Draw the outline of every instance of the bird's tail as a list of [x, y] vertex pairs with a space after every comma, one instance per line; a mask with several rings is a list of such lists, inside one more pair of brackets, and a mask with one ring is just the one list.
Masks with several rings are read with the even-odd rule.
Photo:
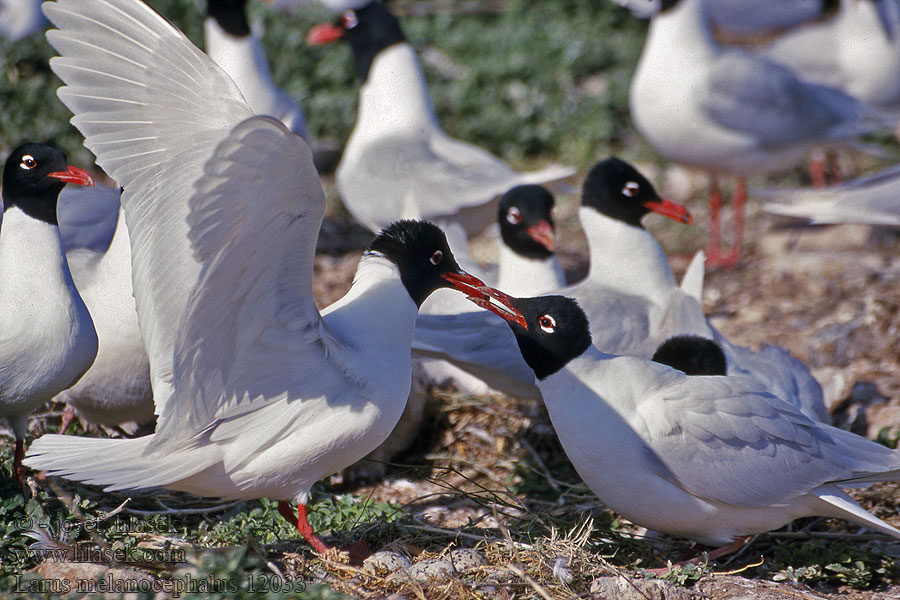
[[848, 495], [834, 486], [824, 486], [811, 492], [828, 504], [833, 510], [828, 516], [844, 519], [855, 522], [869, 528], [900, 539], [900, 531], [868, 512]]
[[191, 469], [188, 461], [181, 460], [176, 453], [160, 454], [146, 452], [153, 435], [132, 439], [85, 438], [67, 435], [47, 434], [35, 440], [28, 451], [24, 464], [34, 469], [46, 471], [49, 475], [60, 476], [86, 483], [105, 486], [106, 491], [122, 490], [162, 486], [192, 475], [198, 469]]

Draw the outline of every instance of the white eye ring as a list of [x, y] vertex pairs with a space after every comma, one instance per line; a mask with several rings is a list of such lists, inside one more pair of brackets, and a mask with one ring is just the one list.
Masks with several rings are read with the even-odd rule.
[[543, 331], [547, 333], [551, 333], [555, 332], [556, 322], [552, 316], [548, 315], [543, 315], [538, 318], [538, 324]]
[[37, 161], [30, 155], [25, 155], [22, 157], [19, 167], [25, 170], [30, 170], [34, 169], [37, 165]]
[[621, 191], [623, 195], [630, 198], [636, 196], [640, 191], [640, 186], [637, 182], [629, 181], [625, 185]]
[[358, 18], [354, 10], [346, 10], [342, 15], [342, 27], [347, 30], [355, 28], [358, 24]]
[[443, 259], [443, 255], [442, 251], [438, 250], [436, 250], [432, 255], [430, 258], [430, 262], [434, 265], [438, 265], [442, 260]]
[[507, 221], [512, 224], [515, 225], [521, 222], [522, 220], [521, 212], [517, 207], [513, 206], [508, 211], [506, 217]]

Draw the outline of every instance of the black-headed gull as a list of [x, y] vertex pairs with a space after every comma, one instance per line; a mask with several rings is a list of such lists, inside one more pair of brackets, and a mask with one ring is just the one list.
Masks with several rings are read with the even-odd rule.
[[773, 395], [757, 381], [748, 377], [692, 376], [648, 360], [603, 354], [592, 343], [587, 318], [576, 302], [560, 295], [510, 300], [527, 321], [510, 323], [521, 353], [534, 372], [555, 431], [580, 476], [604, 504], [635, 523], [660, 532], [687, 537], [708, 545], [721, 546], [733, 542], [736, 537], [773, 530], [803, 516], [824, 516], [845, 519], [899, 539], [900, 531], [869, 513], [840, 488], [900, 479], [900, 453], [846, 431], [813, 421]]
[[[613, 354], [650, 358], [661, 343], [676, 335], [693, 335], [715, 340], [726, 354], [729, 374], [751, 375], [811, 418], [827, 422], [830, 418], [824, 403], [821, 387], [803, 363], [782, 348], [767, 345], [757, 351], [731, 343], [712, 327], [702, 311], [703, 253], [698, 253], [679, 285], [676, 281], [660, 243], [639, 223], [645, 215], [654, 210], [678, 221], [689, 221], [690, 216], [683, 207], [660, 199], [650, 182], [628, 163], [614, 158], [597, 162], [584, 182], [579, 216], [587, 238], [590, 252], [590, 270], [584, 281], [558, 291], [579, 300], [590, 317], [594, 343], [600, 350]], [[490, 383], [492, 387], [514, 395], [533, 396], [530, 380], [521, 360], [505, 346], [502, 323], [490, 314], [468, 313], [457, 317], [422, 315], [418, 318], [414, 348], [414, 353], [445, 359]], [[479, 330], [487, 328], [494, 332], [490, 336], [479, 335]]]
[[247, 0], [207, 0], [207, 16], [204, 22], [204, 45], [206, 53], [232, 78], [255, 114], [271, 116], [281, 121], [293, 132], [308, 140], [305, 116], [300, 106], [274, 83], [263, 47], [259, 38], [251, 29], [245, 14]]
[[881, 171], [821, 189], [781, 189], [765, 190], [762, 194], [779, 199], [763, 205], [764, 210], [776, 214], [806, 219], [815, 224], [827, 224], [850, 223], [900, 227], [900, 164]]
[[[712, 37], [703, 0], [665, 0], [661, 11], [653, 17], [630, 87], [629, 102], [633, 123], [645, 140], [669, 160], [702, 169], [711, 175], [709, 264], [733, 266], [740, 261], [746, 177], [786, 169], [805, 159], [815, 147], [846, 141], [886, 123], [878, 123], [858, 101], [835, 89], [804, 82], [788, 69], [737, 48], [722, 48]], [[733, 203], [735, 233], [731, 252], [722, 253], [719, 242], [719, 215], [721, 200], [716, 179], [724, 174], [739, 177]]]
[[[479, 266], [468, 256], [468, 241], [460, 227], [451, 227], [448, 239], [455, 256], [463, 255], [468, 261], [459, 260], [460, 264], [468, 271], [513, 294], [526, 295], [539, 293], [560, 288], [566, 283], [554, 251], [555, 233], [552, 213], [554, 198], [544, 187], [529, 184], [515, 187], [504, 194], [499, 202], [497, 219], [501, 241], [495, 282], [478, 271]], [[452, 385], [459, 392], [474, 395], [487, 395], [495, 392], [488, 383], [447, 361], [418, 357], [413, 365], [414, 383], [403, 415], [389, 438], [362, 462], [345, 472], [344, 477], [352, 480], [377, 478], [386, 472], [388, 461], [411, 445], [419, 431], [424, 414], [428, 388], [434, 385]], [[463, 297], [448, 290], [437, 290], [422, 305], [419, 315], [436, 314], [456, 314], [470, 312], [475, 307]]]
[[655, 362], [666, 365], [683, 372], [688, 375], [727, 375], [727, 358], [719, 345], [711, 339], [690, 335], [679, 335], [671, 338], [662, 344], [650, 358]]
[[77, 383], [56, 396], [54, 400], [68, 404], [61, 427], [62, 433], [75, 415], [93, 423], [113, 425], [131, 421], [138, 423], [150, 421], [154, 414], [153, 394], [150, 383], [149, 360], [142, 341], [132, 288], [130, 239], [120, 206], [120, 189], [102, 186], [91, 188], [66, 189], [60, 196], [58, 211], [59, 226], [68, 263], [74, 282], [91, 315], [98, 337], [97, 357], [91, 367]]
[[501, 160], [473, 144], [451, 138], [439, 126], [416, 52], [406, 39], [397, 20], [380, 1], [375, 0], [356, 10], [344, 10], [337, 25], [319, 25], [310, 32], [308, 39], [313, 45], [345, 39], [352, 47], [357, 75], [361, 81], [357, 117], [336, 173], [337, 184], [343, 203], [354, 218], [374, 232], [396, 218], [426, 218], [440, 223], [447, 221], [462, 224], [468, 236], [478, 233], [493, 222], [499, 196], [515, 185], [526, 183], [547, 184], [567, 178], [575, 173], [573, 168], [553, 166], [534, 172], [520, 173]]
[[140, 325], [149, 357], [159, 424], [154, 434], [134, 439], [92, 439], [58, 435], [42, 436], [31, 450], [26, 465], [115, 490], [162, 486], [208, 496], [279, 499], [282, 514], [289, 514], [288, 501], [299, 502], [297, 529], [319, 552], [327, 549], [306, 521], [305, 505], [312, 484], [362, 458], [386, 438], [402, 412], [410, 387], [410, 345], [418, 307], [433, 290], [448, 286], [479, 297], [496, 294], [493, 310], [502, 311], [502, 296], [458, 268], [441, 230], [426, 222], [402, 221], [379, 233], [361, 260], [352, 287], [344, 297], [319, 313], [312, 294], [312, 266], [326, 200], [306, 142], [272, 118], [254, 116], [232, 80], [175, 27], [140, 0], [63, 0], [44, 4], [44, 12], [57, 28], [46, 35], [59, 54], [50, 64], [66, 85], [58, 92], [103, 168], [123, 187], [122, 204], [131, 236], [134, 291]]
[[78, 293], [68, 268], [60, 237], [56, 211], [59, 193], [67, 183], [92, 186], [94, 182], [87, 172], [68, 164], [65, 153], [46, 145], [27, 142], [13, 150], [7, 159], [3, 170], [0, 227], [0, 377], [0, 416], [8, 421], [16, 439], [13, 473], [22, 486], [24, 471], [22, 464], [28, 417], [34, 409], [77, 381], [90, 366], [97, 352], [97, 336], [87, 308]]
[[829, 20], [808, 24], [786, 32], [761, 50], [762, 55], [789, 68], [802, 80], [836, 88], [869, 105], [894, 105], [900, 102], [900, 3], [896, 0], [841, 0], [839, 12]]

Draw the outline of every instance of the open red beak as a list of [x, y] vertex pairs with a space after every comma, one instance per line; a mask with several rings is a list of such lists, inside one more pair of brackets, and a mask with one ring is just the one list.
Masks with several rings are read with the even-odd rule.
[[543, 220], [536, 225], [526, 228], [526, 233], [537, 242], [550, 252], [553, 252], [555, 247], [555, 235], [552, 227], [549, 222]]
[[490, 287], [477, 278], [465, 272], [460, 273], [445, 273], [440, 276], [452, 284], [454, 288], [466, 294], [467, 298], [479, 306], [491, 311], [508, 321], [516, 322], [527, 330], [527, 324], [522, 314], [511, 305], [512, 297], [500, 291]]
[[78, 185], [94, 187], [94, 183], [90, 175], [84, 170], [73, 166], [69, 166], [67, 171], [63, 172], [53, 172], [48, 174], [47, 177], [52, 177], [68, 183], [73, 183]]
[[308, 33], [306, 39], [307, 44], [313, 46], [328, 44], [340, 40], [344, 35], [344, 30], [339, 26], [331, 24], [321, 24], [313, 27]]
[[642, 204], [645, 208], [679, 222], [690, 225], [693, 221], [693, 217], [685, 207], [665, 199], [657, 201], [648, 201]]

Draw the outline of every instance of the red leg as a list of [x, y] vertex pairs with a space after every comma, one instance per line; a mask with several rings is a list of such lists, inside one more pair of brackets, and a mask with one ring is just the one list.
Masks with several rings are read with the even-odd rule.
[[707, 252], [708, 260], [713, 260], [719, 256], [719, 250], [720, 213], [722, 200], [718, 185], [717, 178], [711, 175], [709, 191], [709, 204], [710, 208], [709, 221], [710, 225]]
[[278, 505], [279, 513], [290, 523], [296, 526], [299, 532], [310, 545], [320, 554], [324, 554], [329, 548], [315, 533], [309, 523], [308, 523], [305, 504], [298, 504], [297, 516], [295, 519], [290, 508], [290, 503], [281, 500]]
[[23, 496], [25, 495], [25, 484], [24, 486], [25, 469], [22, 463], [24, 458], [24, 441], [18, 438], [15, 443], [14, 462], [13, 460], [12, 472], [13, 476], [17, 479]]
[[826, 167], [826, 156], [824, 151], [820, 148], [816, 148], [811, 155], [809, 163], [809, 171], [811, 182], [814, 188], [821, 188], [827, 186]]
[[707, 251], [707, 266], [712, 268], [717, 267], [733, 268], [740, 262], [742, 251], [742, 242], [744, 223], [744, 206], [746, 199], [746, 182], [742, 179], [737, 179], [735, 190], [732, 197], [732, 208], [734, 224], [734, 236], [732, 249], [725, 255], [722, 251], [719, 236], [719, 213], [721, 205], [721, 198], [717, 189], [710, 194], [710, 216], [711, 222], [710, 239]]
[[64, 434], [73, 421], [75, 417], [74, 409], [71, 406], [67, 405], [64, 409], [63, 414], [61, 420], [59, 433]]

